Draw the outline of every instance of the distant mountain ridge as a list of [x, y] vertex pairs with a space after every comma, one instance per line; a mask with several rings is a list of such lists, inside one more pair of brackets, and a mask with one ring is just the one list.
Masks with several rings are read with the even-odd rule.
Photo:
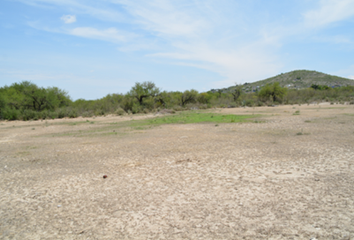
[[[244, 92], [253, 92], [267, 84], [272, 84], [270, 83], [278, 82], [282, 87], [286, 87], [290, 89], [301, 89], [311, 87], [312, 84], [322, 85], [326, 85], [330, 87], [354, 86], [354, 80], [331, 75], [320, 72], [307, 70], [296, 70], [289, 72], [280, 74], [276, 76], [262, 80], [251, 83], [244, 83], [242, 88]], [[222, 89], [213, 89], [210, 91], [215, 92], [221, 90], [226, 93], [236, 87], [231, 85], [231, 87]]]

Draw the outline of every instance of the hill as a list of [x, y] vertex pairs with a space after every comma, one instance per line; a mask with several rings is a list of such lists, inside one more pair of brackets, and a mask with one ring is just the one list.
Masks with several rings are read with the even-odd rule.
[[[303, 70], [297, 70], [286, 73], [282, 73], [276, 76], [269, 78], [251, 83], [245, 83], [242, 88], [244, 92], [253, 92], [267, 84], [273, 83], [278, 81], [282, 87], [286, 87], [290, 89], [301, 89], [310, 87], [313, 84], [322, 85], [326, 85], [330, 87], [354, 86], [354, 80], [349, 79], [331, 75], [315, 71]], [[221, 89], [223, 92], [227, 92], [236, 87], [232, 86], [228, 88]], [[218, 89], [211, 89], [212, 92], [218, 91]]]

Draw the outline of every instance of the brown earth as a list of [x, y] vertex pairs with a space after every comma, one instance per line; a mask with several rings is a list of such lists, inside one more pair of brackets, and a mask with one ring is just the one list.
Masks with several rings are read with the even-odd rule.
[[[0, 239], [312, 239], [354, 239], [354, 105], [312, 105], [307, 106], [289, 106], [212, 110], [216, 112], [238, 114], [263, 114], [258, 119], [248, 123], [199, 124], [167, 125], [151, 128], [116, 128], [118, 121], [131, 120], [132, 116], [120, 117], [111, 116], [87, 119], [94, 124], [85, 122], [87, 118], [24, 122], [0, 122]], [[134, 119], [154, 116], [133, 116]], [[301, 115], [293, 115], [298, 109]]]

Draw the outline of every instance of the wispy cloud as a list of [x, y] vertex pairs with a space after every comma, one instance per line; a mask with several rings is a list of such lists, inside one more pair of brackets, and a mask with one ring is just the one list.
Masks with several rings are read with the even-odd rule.
[[89, 27], [64, 28], [56, 28], [48, 27], [37, 21], [36, 21], [26, 23], [33, 28], [44, 31], [64, 34], [76, 36], [85, 38], [94, 39], [115, 43], [120, 43], [132, 41], [139, 36], [133, 33], [127, 32], [113, 27], [105, 29], [100, 29]]
[[305, 22], [309, 27], [322, 27], [332, 23], [336, 22], [352, 17], [354, 14], [354, 0], [321, 0], [319, 9], [309, 11], [304, 14]]
[[173, 1], [165, 0], [139, 1], [116, 0], [115, 2], [124, 5], [125, 7], [134, 18], [135, 23], [141, 25], [145, 30], [154, 32], [156, 34], [174, 37], [179, 36], [185, 36], [192, 37], [198, 34], [205, 29], [207, 23], [195, 10], [192, 3], [188, 4], [184, 1]]
[[351, 79], [353, 79], [354, 81], [354, 65], [351, 65], [343, 69], [339, 70], [336, 71], [331, 74], [336, 75]]
[[113, 9], [107, 5], [107, 1], [85, 0], [86, 1], [78, 0], [16, 0], [18, 1], [31, 6], [46, 8], [55, 8], [58, 6], [78, 14], [86, 14], [94, 17], [98, 19], [107, 21], [118, 22], [127, 21], [128, 19], [124, 12]]
[[354, 16], [354, 0], [319, 0], [317, 9], [306, 11], [295, 19], [288, 20], [292, 24], [287, 24], [280, 21], [270, 21], [265, 17], [257, 17], [258, 11], [249, 11], [253, 6], [253, 1], [247, 2], [227, 0], [214, 1], [210, 0], [149, 0], [107, 0], [103, 1], [87, 0], [20, 0], [28, 4], [42, 4], [46, 6], [60, 6], [70, 10], [76, 15], [68, 15], [67, 22], [74, 21], [69, 17], [87, 14], [94, 18], [106, 21], [105, 24], [94, 25], [80, 21], [81, 27], [72, 28], [68, 25], [64, 27], [36, 27], [43, 30], [62, 33], [85, 38], [96, 39], [116, 43], [119, 51], [131, 51], [148, 50], [149, 54], [143, 51], [141, 56], [166, 63], [195, 67], [218, 73], [225, 80], [214, 83], [219, 87], [226, 86], [237, 82], [239, 83], [261, 79], [278, 73], [282, 70], [283, 62], [279, 50], [294, 38], [300, 37], [340, 44], [351, 42], [350, 37], [343, 35], [325, 35], [318, 37], [312, 35], [313, 29], [317, 28], [321, 29], [329, 25], [349, 18]]
[[[242, 82], [276, 73], [280, 70], [281, 64], [276, 62], [276, 57], [267, 50], [276, 47], [277, 39], [272, 36], [266, 34], [265, 29], [254, 29], [254, 33], [245, 27], [243, 22], [237, 23], [233, 15], [225, 16], [225, 12], [219, 11], [221, 7], [211, 1], [180, 1], [156, 0], [147, 2], [145, 1], [136, 1], [116, 0], [115, 2], [124, 5], [127, 10], [136, 20], [136, 24], [141, 26], [141, 28], [153, 35], [158, 37], [161, 41], [169, 43], [169, 47], [163, 51], [147, 55], [149, 57], [159, 58], [167, 60], [172, 64], [179, 64], [206, 69], [218, 73], [226, 79], [221, 84], [225, 85], [236, 82]], [[234, 8], [233, 14], [239, 16], [243, 13]], [[245, 37], [254, 40], [248, 41], [240, 40], [242, 35]], [[224, 21], [229, 16], [229, 22]], [[253, 70], [258, 68], [258, 72]]]
[[65, 30], [64, 32], [71, 35], [77, 36], [94, 39], [98, 39], [100, 40], [118, 43], [119, 42], [124, 42], [135, 37], [136, 35], [131, 33], [127, 33], [122, 31], [120, 31], [115, 28], [110, 28], [101, 30], [99, 29], [88, 27], [80, 27], [69, 30]]
[[342, 35], [337, 35], [335, 36], [315, 36], [313, 39], [320, 42], [325, 42], [337, 44], [352, 44], [353, 42], [350, 38], [350, 37]]
[[64, 23], [69, 24], [73, 23], [77, 21], [76, 18], [76, 16], [74, 15], [65, 15], [61, 17], [61, 19]]

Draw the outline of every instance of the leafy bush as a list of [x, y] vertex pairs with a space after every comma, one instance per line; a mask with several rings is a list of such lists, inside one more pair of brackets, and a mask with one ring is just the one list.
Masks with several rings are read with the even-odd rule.
[[27, 121], [32, 119], [37, 120], [38, 118], [38, 112], [31, 110], [27, 110], [27, 109], [23, 111], [22, 116], [22, 120]]
[[95, 116], [101, 116], [105, 115], [105, 113], [104, 109], [97, 109], [94, 113]]
[[136, 103], [134, 103], [132, 107], [131, 112], [134, 114], [142, 112], [142, 110], [141, 106], [140, 106]]
[[6, 107], [2, 109], [1, 110], [1, 118], [7, 120], [18, 120], [20, 116], [20, 114], [19, 110], [7, 107]]
[[251, 107], [255, 106], [255, 104], [254, 100], [250, 99], [246, 99], [248, 100], [245, 100], [244, 105], [245, 106]]
[[58, 118], [58, 113], [53, 111], [54, 112], [49, 112], [48, 114], [48, 118], [53, 119]]
[[60, 119], [66, 117], [66, 109], [62, 108], [58, 110], [60, 111], [57, 112], [57, 117]]
[[115, 114], [120, 116], [125, 114], [127, 112], [123, 111], [125, 110], [119, 107], [115, 112]]
[[176, 111], [182, 111], [186, 110], [182, 107], [178, 105], [177, 105], [173, 107], [173, 110]]
[[72, 109], [68, 114], [69, 119], [70, 118], [74, 118], [78, 117], [78, 115], [76, 111]]

